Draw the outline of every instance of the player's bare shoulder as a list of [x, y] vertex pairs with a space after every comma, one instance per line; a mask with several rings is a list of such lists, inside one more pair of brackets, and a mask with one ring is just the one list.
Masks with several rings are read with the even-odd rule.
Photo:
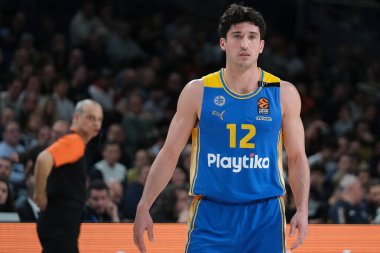
[[200, 112], [203, 96], [204, 84], [202, 79], [196, 79], [191, 81], [190, 81], [184, 88], [181, 94], [182, 99], [181, 97], [180, 99], [184, 101], [186, 104], [186, 106], [194, 108], [197, 112], [198, 113]]
[[301, 104], [301, 102], [299, 94], [296, 88], [292, 83], [285, 81], [280, 80], [280, 95], [282, 108], [283, 114], [289, 111], [290, 110], [291, 111], [296, 110], [296, 111], [300, 110]]

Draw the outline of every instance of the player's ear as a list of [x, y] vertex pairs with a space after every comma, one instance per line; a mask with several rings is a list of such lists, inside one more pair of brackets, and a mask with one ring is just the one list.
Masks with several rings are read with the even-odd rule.
[[225, 38], [220, 38], [220, 47], [224, 52], [225, 50], [225, 42], [226, 44]]
[[262, 53], [265, 45], [265, 41], [263, 40], [261, 40], [260, 43], [260, 53]]

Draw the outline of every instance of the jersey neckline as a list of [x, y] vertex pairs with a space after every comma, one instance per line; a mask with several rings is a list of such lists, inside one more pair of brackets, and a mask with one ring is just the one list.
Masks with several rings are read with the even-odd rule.
[[256, 96], [261, 90], [263, 86], [264, 75], [264, 71], [260, 68], [258, 68], [261, 72], [261, 79], [258, 83], [258, 87], [254, 90], [248, 93], [242, 93], [244, 94], [238, 93], [236, 92], [231, 89], [228, 84], [224, 77], [224, 68], [221, 68], [219, 72], [219, 76], [223, 87], [226, 92], [231, 96], [238, 99], [247, 99]]

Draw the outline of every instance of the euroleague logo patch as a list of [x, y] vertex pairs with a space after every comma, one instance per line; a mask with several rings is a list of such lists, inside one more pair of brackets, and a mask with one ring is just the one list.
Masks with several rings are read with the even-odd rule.
[[269, 114], [270, 110], [270, 103], [268, 99], [263, 97], [258, 100], [258, 114], [265, 114], [265, 115]]

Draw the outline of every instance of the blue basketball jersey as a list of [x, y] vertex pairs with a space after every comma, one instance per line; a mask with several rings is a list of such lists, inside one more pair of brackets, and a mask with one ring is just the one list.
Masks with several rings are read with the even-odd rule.
[[203, 196], [212, 200], [228, 203], [244, 203], [256, 200], [279, 196], [285, 194], [285, 186], [283, 177], [282, 156], [282, 116], [280, 98], [280, 78], [261, 70], [261, 78], [255, 91], [245, 94], [238, 94], [231, 90], [225, 80], [222, 70], [203, 77], [204, 91], [200, 119], [197, 127], [192, 130], [192, 152], [190, 176], [190, 194]]

